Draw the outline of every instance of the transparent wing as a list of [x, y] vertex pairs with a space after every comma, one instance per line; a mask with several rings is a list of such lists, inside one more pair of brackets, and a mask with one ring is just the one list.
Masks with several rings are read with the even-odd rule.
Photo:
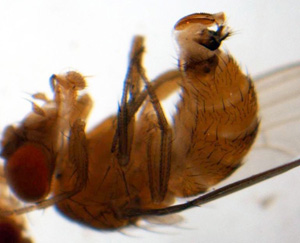
[[261, 108], [261, 131], [257, 146], [263, 145], [267, 147], [279, 150], [287, 156], [296, 156], [299, 154], [300, 142], [299, 136], [300, 116], [300, 63], [296, 63], [263, 75], [256, 80], [256, 86], [258, 91]]

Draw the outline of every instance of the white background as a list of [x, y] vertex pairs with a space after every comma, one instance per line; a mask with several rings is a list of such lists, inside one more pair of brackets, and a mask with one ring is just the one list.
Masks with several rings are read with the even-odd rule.
[[[223, 46], [229, 50], [245, 70], [254, 75], [260, 74], [267, 70], [299, 60], [300, 27], [299, 29], [300, 5], [299, 0], [265, 0], [242, 1], [238, 0], [222, 1], [185, 0], [181, 1], [170, 0], [164, 1], [101, 1], [91, 0], [15, 1], [1, 0], [0, 5], [0, 98], [0, 129], [11, 123], [20, 121], [31, 108], [31, 104], [26, 100], [32, 92], [50, 92], [48, 80], [51, 74], [63, 72], [72, 69], [90, 76], [88, 90], [95, 102], [93, 113], [89, 122], [90, 127], [116, 111], [118, 102], [121, 96], [122, 84], [126, 72], [128, 51], [133, 35], [140, 34], [147, 36], [147, 55], [145, 65], [151, 78], [166, 70], [176, 67], [177, 59], [172, 36], [172, 27], [179, 18], [195, 12], [205, 12], [212, 13], [224, 11], [228, 18], [228, 24], [234, 30], [234, 34]], [[300, 238], [300, 200], [298, 195], [300, 183], [299, 176], [299, 169], [260, 185], [180, 215], [185, 219], [182, 223], [171, 226], [151, 225], [153, 232], [135, 228], [124, 229], [120, 232], [107, 232], [91, 230], [66, 220], [52, 208], [28, 215], [29, 227], [36, 242], [140, 242], [215, 242], [297, 242]]]

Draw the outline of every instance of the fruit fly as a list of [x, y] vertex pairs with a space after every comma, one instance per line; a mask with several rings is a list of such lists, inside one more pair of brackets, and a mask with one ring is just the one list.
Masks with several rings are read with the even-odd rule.
[[[136, 224], [139, 219], [147, 215], [162, 215], [175, 213], [204, 204], [299, 166], [300, 162], [296, 161], [237, 182], [211, 192], [204, 193], [210, 188], [230, 175], [241, 165], [243, 159], [250, 149], [258, 131], [260, 122], [257, 97], [251, 77], [243, 74], [231, 55], [220, 50], [220, 44], [230, 36], [230, 32], [225, 23], [224, 13], [212, 14], [201, 13], [187, 16], [177, 22], [174, 29], [179, 49], [179, 68], [167, 72], [150, 82], [142, 65], [144, 50], [144, 37], [135, 36], [130, 54], [130, 62], [123, 89], [123, 96], [117, 114], [108, 118], [89, 132], [85, 133], [85, 124], [92, 107], [92, 101], [88, 94], [80, 94], [86, 86], [85, 77], [77, 72], [69, 72], [63, 75], [54, 75], [49, 79], [54, 94], [51, 100], [41, 93], [33, 95], [35, 99], [45, 103], [42, 107], [33, 102], [33, 110], [18, 127], [8, 126], [3, 135], [1, 156], [5, 159], [5, 174], [8, 184], [17, 197], [26, 202], [34, 203], [27, 207], [13, 210], [1, 209], [1, 215], [7, 217], [55, 205], [62, 214], [79, 223], [98, 229], [116, 229], [132, 224]], [[160, 102], [176, 92], [182, 92], [171, 124], [166, 118]], [[194, 200], [172, 206], [177, 197], [197, 196]]]

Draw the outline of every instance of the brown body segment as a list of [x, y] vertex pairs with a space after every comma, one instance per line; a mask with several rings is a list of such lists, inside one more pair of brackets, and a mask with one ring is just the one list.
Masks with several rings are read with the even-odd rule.
[[[175, 122], [174, 129], [174, 145], [172, 167], [172, 178], [170, 182], [170, 189], [179, 196], [190, 196], [198, 194], [205, 191], [212, 186], [231, 174], [235, 169], [239, 167], [243, 158], [249, 150], [254, 141], [259, 124], [257, 114], [258, 109], [255, 91], [251, 79], [242, 74], [239, 68], [230, 56], [223, 56], [220, 54], [214, 57], [216, 65], [209, 65], [209, 73], [205, 67], [210, 60], [195, 64], [190, 63], [184, 66], [185, 75], [183, 79], [182, 86], [184, 90], [181, 101], [177, 107], [177, 113], [174, 118]], [[192, 64], [193, 68], [189, 68]]]

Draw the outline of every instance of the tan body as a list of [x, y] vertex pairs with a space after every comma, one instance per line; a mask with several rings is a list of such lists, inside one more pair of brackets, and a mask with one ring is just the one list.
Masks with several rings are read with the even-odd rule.
[[[123, 90], [123, 96], [118, 114], [107, 119], [86, 135], [85, 130], [85, 123], [91, 108], [91, 101], [88, 95], [77, 96], [77, 91], [84, 89], [85, 81], [83, 76], [75, 72], [70, 72], [65, 75], [54, 75], [51, 79], [54, 94], [53, 101], [42, 98], [46, 104], [42, 107], [35, 106], [31, 115], [24, 119], [23, 124], [14, 130], [21, 134], [30, 134], [26, 137], [9, 135], [4, 138], [2, 156], [7, 160], [6, 167], [12, 162], [20, 159], [14, 155], [24, 144], [38, 143], [46, 148], [45, 157], [56, 158], [50, 163], [54, 170], [54, 178], [46, 183], [53, 193], [53, 197], [37, 203], [33, 207], [19, 211], [10, 211], [5, 214], [28, 212], [37, 208], [44, 208], [55, 204], [62, 214], [80, 223], [99, 229], [112, 229], [122, 227], [135, 222], [141, 217], [147, 214], [159, 215], [180, 211], [193, 205], [188, 203], [172, 211], [167, 206], [174, 204], [175, 198], [196, 195], [203, 192], [231, 174], [241, 163], [243, 158], [250, 148], [255, 138], [259, 124], [257, 114], [258, 108], [255, 91], [251, 79], [243, 74], [231, 56], [219, 50], [220, 43], [230, 35], [223, 25], [225, 15], [195, 14], [179, 20], [175, 27], [179, 49], [179, 70], [172, 70], [163, 74], [150, 83], [141, 64], [144, 51], [143, 38], [138, 36], [134, 40], [130, 58], [130, 63]], [[181, 98], [177, 106], [177, 111], [174, 115], [174, 124], [169, 125], [159, 102], [178, 90], [181, 86]], [[17, 183], [15, 188], [22, 192], [24, 188]], [[217, 31], [210, 31], [209, 27], [217, 25]], [[35, 190], [34, 185], [27, 188]], [[52, 175], [50, 168], [47, 174]], [[42, 124], [52, 124], [47, 127]]]
[[[119, 164], [117, 155], [111, 152], [111, 147], [117, 126], [117, 117], [110, 118], [98, 126], [87, 135], [87, 143], [89, 158], [89, 177], [86, 188], [73, 197], [58, 204], [58, 208], [66, 215], [76, 220], [93, 227], [100, 228], [116, 228], [135, 222], [136, 218], [125, 219], [122, 213], [128, 209], [149, 209], [162, 208], [173, 203], [176, 196], [190, 196], [199, 194], [228, 176], [241, 164], [243, 158], [250, 148], [255, 138], [258, 127], [257, 113], [258, 109], [255, 91], [251, 79], [243, 74], [231, 56], [217, 49], [208, 55], [208, 59], [203, 58], [200, 52], [199, 59], [190, 58], [187, 52], [181, 55], [179, 76], [182, 89], [181, 99], [177, 105], [177, 112], [174, 116], [174, 125], [162, 130], [158, 122], [159, 116], [149, 100], [144, 104], [142, 113], [134, 123], [134, 129], [128, 132], [134, 135], [131, 142], [130, 160], [128, 164], [124, 166]], [[168, 172], [169, 179], [165, 193], [158, 189], [163, 178], [160, 171], [163, 166], [168, 167], [167, 163], [162, 164], [160, 149], [165, 146], [169, 148], [170, 164]], [[62, 175], [57, 182], [56, 193], [71, 189], [76, 179], [69, 181], [73, 169], [65, 169]], [[160, 100], [174, 91], [159, 87], [155, 91]], [[166, 133], [169, 128], [174, 138], [165, 144], [161, 142], [162, 133]], [[170, 80], [170, 86], [175, 81]]]

